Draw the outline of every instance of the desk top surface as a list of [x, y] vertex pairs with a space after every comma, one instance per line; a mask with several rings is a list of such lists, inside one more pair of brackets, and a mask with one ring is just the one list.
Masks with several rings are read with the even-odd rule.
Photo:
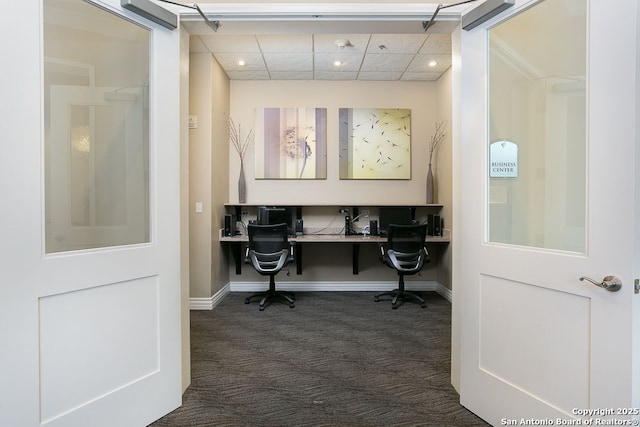
[[[306, 234], [298, 236], [293, 236], [289, 237], [289, 241], [303, 243], [376, 243], [383, 243], [387, 241], [386, 237], [366, 235], [368, 236], [356, 235], [346, 236], [342, 234]], [[248, 241], [248, 236], [244, 235], [228, 236], [224, 236], [220, 235], [219, 240], [222, 242], [244, 242]], [[427, 236], [426, 241], [428, 243], [434, 243], [438, 242], [447, 243], [451, 240], [447, 237], [435, 236]]]

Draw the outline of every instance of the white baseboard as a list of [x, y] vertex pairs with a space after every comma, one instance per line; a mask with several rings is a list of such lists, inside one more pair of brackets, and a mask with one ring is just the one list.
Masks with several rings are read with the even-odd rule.
[[189, 302], [189, 306], [190, 310], [212, 310], [230, 291], [230, 284], [227, 284], [212, 296], [207, 298], [190, 298]]
[[[388, 281], [382, 282], [315, 282], [290, 282], [280, 283], [278, 289], [295, 292], [326, 291], [382, 291], [391, 290], [397, 288], [397, 282], [392, 282]], [[211, 310], [230, 292], [257, 292], [265, 290], [265, 282], [233, 282], [226, 285], [219, 291], [210, 298], [190, 298], [190, 310]], [[404, 283], [407, 290], [420, 291], [435, 291], [450, 302], [452, 302], [452, 294], [451, 290], [445, 287], [438, 282], [434, 281], [413, 281]]]

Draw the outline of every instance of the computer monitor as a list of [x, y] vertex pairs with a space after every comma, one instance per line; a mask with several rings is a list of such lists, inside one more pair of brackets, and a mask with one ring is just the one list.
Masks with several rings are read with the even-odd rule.
[[259, 206], [257, 212], [257, 224], [262, 225], [272, 225], [286, 223], [290, 234], [293, 234], [291, 209], [286, 207], [264, 206]]
[[386, 236], [388, 231], [389, 224], [408, 225], [412, 224], [413, 217], [412, 208], [406, 207], [380, 207], [379, 212], [379, 232], [381, 236]]

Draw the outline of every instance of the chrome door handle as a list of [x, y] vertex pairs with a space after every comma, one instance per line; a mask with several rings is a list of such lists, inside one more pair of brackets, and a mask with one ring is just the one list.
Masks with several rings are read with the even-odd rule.
[[581, 281], [586, 280], [592, 283], [597, 286], [605, 289], [611, 292], [616, 292], [620, 290], [622, 286], [622, 281], [618, 277], [609, 275], [602, 280], [602, 282], [598, 282], [586, 276], [582, 276], [578, 279]]

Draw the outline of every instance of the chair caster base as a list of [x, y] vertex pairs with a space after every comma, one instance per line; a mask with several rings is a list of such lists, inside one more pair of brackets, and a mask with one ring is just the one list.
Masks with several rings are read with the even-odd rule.
[[397, 290], [382, 293], [374, 296], [374, 302], [380, 302], [380, 296], [390, 296], [392, 299], [391, 303], [392, 309], [396, 309], [400, 306], [396, 303], [399, 301], [406, 302], [411, 301], [415, 302], [419, 304], [421, 308], [426, 308], [427, 306], [425, 302], [421, 297], [414, 293], [409, 291], [402, 290], [396, 289]]
[[283, 291], [267, 291], [258, 293], [257, 293], [245, 298], [244, 303], [249, 304], [253, 298], [254, 299], [261, 298], [259, 305], [259, 311], [264, 311], [267, 305], [267, 301], [269, 301], [278, 297], [284, 299], [288, 304], [291, 309], [295, 307], [294, 301], [295, 297], [292, 293]]

